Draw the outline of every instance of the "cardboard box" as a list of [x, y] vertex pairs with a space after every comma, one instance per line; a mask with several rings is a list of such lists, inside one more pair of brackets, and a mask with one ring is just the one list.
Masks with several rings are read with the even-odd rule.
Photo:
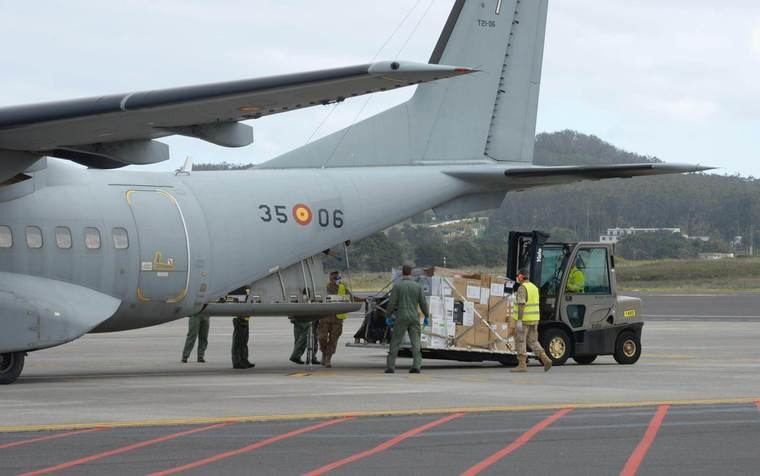
[[488, 305], [482, 305], [477, 303], [474, 305], [475, 315], [474, 320], [476, 324], [480, 321], [478, 315], [484, 319], [488, 321], [489, 315], [490, 310]]
[[488, 320], [491, 322], [506, 323], [511, 317], [511, 307], [508, 302], [503, 300], [489, 307], [489, 315]]
[[429, 277], [437, 276], [447, 278], [465, 278], [480, 279], [480, 274], [466, 271], [448, 268], [438, 267], [430, 267], [422, 270], [423, 274]]
[[442, 349], [447, 347], [447, 340], [439, 337], [432, 337], [431, 341], [430, 348], [437, 349]]
[[468, 327], [457, 325], [455, 332], [456, 335], [455, 344], [458, 347], [470, 347], [475, 346], [475, 330], [473, 326]]
[[[505, 290], [505, 284], [509, 286], [509, 280], [502, 276], [473, 273], [451, 269], [435, 267], [426, 269], [416, 275], [428, 294], [432, 318], [431, 326], [425, 330], [431, 334], [428, 338], [426, 346], [432, 348], [447, 345], [447, 338], [455, 340], [455, 347], [507, 350], [507, 346], [498, 336], [506, 339], [510, 334], [510, 327], [512, 320], [512, 309], [509, 290]], [[488, 326], [493, 326], [493, 332]]]
[[430, 314], [430, 316], [434, 322], [436, 320], [441, 320], [445, 319], [445, 315], [444, 302], [440, 297], [436, 296], [427, 297]]
[[453, 297], [444, 297], [443, 300], [443, 307], [445, 319], [447, 321], [454, 321], [454, 303], [455, 301]]
[[456, 333], [456, 324], [452, 321], [447, 321], [446, 324], [446, 336], [450, 338], [451, 338], [455, 337]]
[[482, 323], [481, 323], [475, 327], [475, 346], [482, 348], [489, 348], [491, 343], [496, 339], [493, 332], [489, 328], [489, 327]]

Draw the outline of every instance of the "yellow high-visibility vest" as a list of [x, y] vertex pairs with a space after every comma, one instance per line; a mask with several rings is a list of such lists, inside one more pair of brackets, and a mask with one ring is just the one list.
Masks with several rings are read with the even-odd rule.
[[[531, 282], [526, 281], [521, 284], [527, 290], [528, 298], [523, 313], [523, 322], [535, 322], [540, 320], [540, 315], [539, 298], [540, 296], [538, 287]], [[513, 319], [518, 321], [518, 305], [516, 300], [513, 305]]]
[[585, 290], [585, 275], [577, 267], [573, 266], [571, 269], [568, 279], [567, 286], [567, 291], [574, 293], [583, 293]]
[[[347, 290], [346, 286], [342, 283], [340, 283], [338, 289], [338, 295], [343, 296], [347, 295]], [[337, 319], [342, 320], [344, 320], [348, 318], [349, 314], [346, 313], [336, 314]]]

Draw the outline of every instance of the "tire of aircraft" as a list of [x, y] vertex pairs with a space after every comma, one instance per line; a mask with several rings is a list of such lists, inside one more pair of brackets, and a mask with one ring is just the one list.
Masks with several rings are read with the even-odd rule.
[[25, 358], [25, 353], [21, 352], [14, 353], [0, 354], [0, 385], [9, 384], [15, 382], [23, 370]]
[[573, 358], [578, 364], [583, 365], [588, 365], [595, 361], [597, 357], [597, 355], [578, 355], [573, 357]]
[[624, 365], [630, 365], [635, 363], [639, 360], [641, 353], [641, 343], [639, 338], [634, 332], [627, 331], [620, 334], [616, 340], [614, 357], [617, 363]]

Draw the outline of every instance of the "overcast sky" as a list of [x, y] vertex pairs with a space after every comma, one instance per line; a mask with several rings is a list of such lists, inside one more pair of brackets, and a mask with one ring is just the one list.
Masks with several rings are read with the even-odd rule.
[[[89, 1], [36, 1], [0, 0], [0, 106], [236, 79], [362, 63], [395, 58], [426, 62], [454, 0], [266, 0], [244, 1], [171, 0]], [[760, 176], [760, 0], [551, 0], [538, 124], [538, 132], [572, 129], [598, 136], [622, 148], [668, 161], [709, 164], [723, 168], [721, 172]], [[340, 105], [318, 131], [331, 106], [279, 115], [254, 122], [255, 144], [243, 149], [224, 149], [191, 139], [171, 138], [173, 161], [153, 167], [162, 170], [177, 168], [188, 154], [197, 162], [260, 162], [300, 145], [406, 99], [411, 89], [350, 100]], [[412, 14], [381, 51], [382, 47], [410, 10]]]

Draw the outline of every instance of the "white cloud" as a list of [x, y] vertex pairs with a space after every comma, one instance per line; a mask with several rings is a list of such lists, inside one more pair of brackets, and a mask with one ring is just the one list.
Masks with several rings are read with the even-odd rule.
[[[760, 58], [760, 24], [758, 25], [754, 27], [751, 33], [750, 40], [751, 47], [753, 52]], [[760, 23], [759, 21], [756, 23]]]

